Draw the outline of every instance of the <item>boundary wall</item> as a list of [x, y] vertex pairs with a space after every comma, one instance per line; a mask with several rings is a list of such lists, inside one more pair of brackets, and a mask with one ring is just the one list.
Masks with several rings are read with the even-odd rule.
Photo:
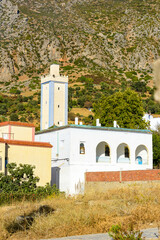
[[93, 182], [124, 182], [143, 181], [153, 181], [160, 180], [160, 169], [153, 169], [149, 170], [139, 170], [123, 171], [105, 172], [87, 172], [85, 173], [85, 177], [86, 183]]

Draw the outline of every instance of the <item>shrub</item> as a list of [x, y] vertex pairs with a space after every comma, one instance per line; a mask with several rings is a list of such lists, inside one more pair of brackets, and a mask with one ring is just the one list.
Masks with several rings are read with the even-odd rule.
[[144, 239], [142, 237], [142, 232], [133, 230], [133, 225], [130, 225], [128, 230], [124, 229], [121, 225], [113, 225], [110, 230], [109, 232], [109, 236], [113, 238], [111, 239], [118, 240], [140, 240]]
[[63, 69], [65, 70], [69, 70], [73, 69], [73, 67], [68, 65], [69, 66], [64, 66]]
[[20, 118], [20, 122], [27, 122], [26, 118], [23, 116]]
[[57, 189], [55, 185], [51, 187], [48, 183], [45, 187], [37, 187], [37, 183], [39, 182], [39, 178], [36, 176], [34, 176], [34, 168], [36, 167], [26, 164], [20, 164], [18, 167], [15, 163], [11, 163], [7, 165], [8, 173], [8, 175], [4, 175], [3, 173], [0, 173], [0, 204], [7, 203], [11, 203], [14, 201], [19, 201], [23, 199], [28, 200], [34, 200], [43, 198], [49, 195], [58, 194], [59, 194], [59, 190]]
[[10, 116], [10, 120], [13, 121], [18, 121], [19, 119], [17, 114], [16, 113], [12, 113]]
[[36, 187], [36, 184], [39, 180], [39, 178], [34, 176], [33, 169], [36, 167], [29, 165], [25, 164], [21, 164], [18, 166], [17, 167], [16, 163], [11, 163], [7, 165], [8, 173], [9, 173], [8, 175], [0, 174], [0, 192], [11, 193], [19, 191], [21, 192], [25, 192], [25, 193], [34, 191]]

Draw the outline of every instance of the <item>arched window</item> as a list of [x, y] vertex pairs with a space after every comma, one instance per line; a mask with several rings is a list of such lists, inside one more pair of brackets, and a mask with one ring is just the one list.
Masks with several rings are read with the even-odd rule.
[[110, 150], [108, 145], [105, 145], [105, 156], [110, 156]]
[[121, 143], [117, 148], [117, 163], [130, 163], [130, 151], [128, 145], [125, 143]]
[[104, 141], [103, 141], [99, 143], [96, 148], [96, 162], [99, 162], [110, 163], [111, 160], [110, 155], [110, 148], [108, 143]]
[[84, 143], [80, 143], [80, 154], [85, 154], [85, 148]]
[[130, 148], [126, 147], [125, 146], [124, 151], [125, 158], [129, 158], [129, 149]]

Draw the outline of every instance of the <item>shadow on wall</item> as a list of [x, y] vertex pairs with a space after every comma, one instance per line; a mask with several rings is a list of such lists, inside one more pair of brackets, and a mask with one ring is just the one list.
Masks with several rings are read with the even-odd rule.
[[76, 185], [75, 183], [75, 193], [78, 194], [83, 194], [84, 192], [84, 182], [81, 182], [80, 179]]

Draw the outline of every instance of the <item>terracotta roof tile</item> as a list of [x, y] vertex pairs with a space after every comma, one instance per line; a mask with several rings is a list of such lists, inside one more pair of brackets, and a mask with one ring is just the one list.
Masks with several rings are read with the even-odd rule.
[[29, 127], [35, 127], [34, 124], [33, 124], [22, 122], [8, 121], [4, 122], [2, 122], [0, 123], [0, 127], [3, 126], [10, 125], [19, 126], [23, 126], [26, 127], [24, 126]]

